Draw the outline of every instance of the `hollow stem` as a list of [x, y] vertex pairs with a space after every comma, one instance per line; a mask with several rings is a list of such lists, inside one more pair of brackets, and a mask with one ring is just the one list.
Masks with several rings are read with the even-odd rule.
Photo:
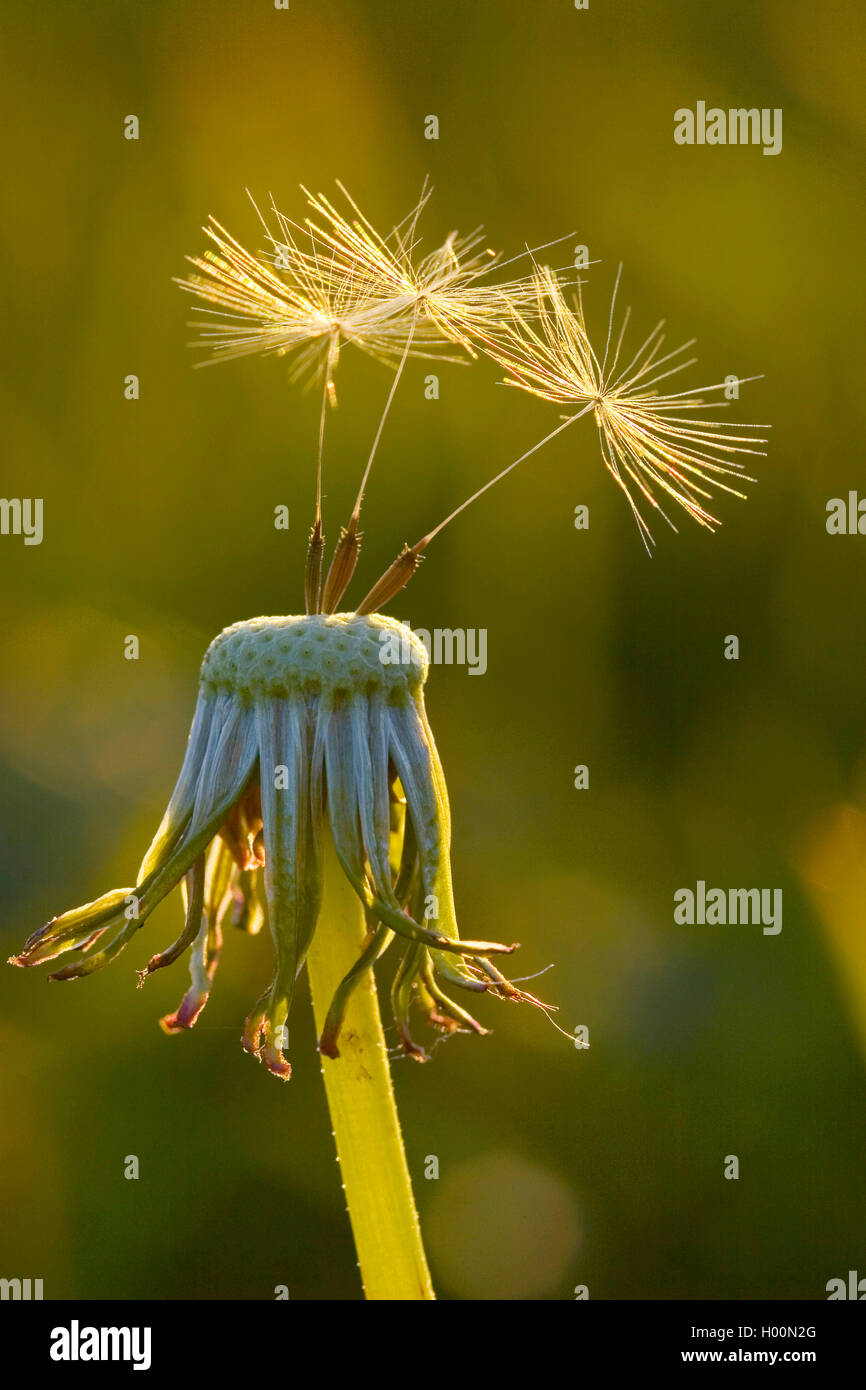
[[[339, 1058], [322, 1057], [322, 1070], [365, 1296], [369, 1300], [434, 1300], [399, 1124], [372, 971], [350, 995], [339, 1040]], [[366, 935], [363, 907], [342, 870], [329, 837], [325, 853], [324, 893], [319, 924], [306, 960], [318, 1033], [322, 1033], [333, 994], [360, 954]]]

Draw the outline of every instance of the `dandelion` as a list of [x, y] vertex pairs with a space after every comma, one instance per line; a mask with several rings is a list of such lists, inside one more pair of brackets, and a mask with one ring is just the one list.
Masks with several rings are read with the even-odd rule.
[[[483, 280], [495, 258], [481, 248], [480, 234], [450, 236], [440, 248], [420, 257], [418, 225], [427, 190], [409, 217], [383, 239], [352, 203], [348, 219], [319, 195], [303, 227], [278, 214], [267, 257], [250, 254], [215, 221], [206, 230], [214, 245], [182, 288], [216, 306], [210, 335], [216, 360], [256, 353], [294, 355], [293, 376], [319, 375], [323, 383], [316, 468], [316, 507], [305, 572], [305, 614], [248, 619], [223, 630], [206, 650], [185, 758], [164, 816], [131, 887], [120, 888], [51, 920], [31, 935], [12, 963], [29, 968], [75, 953], [48, 978], [67, 981], [88, 976], [118, 957], [162, 901], [179, 885], [185, 909], [181, 933], [139, 972], [139, 983], [189, 952], [191, 981], [177, 1009], [160, 1020], [165, 1033], [188, 1033], [209, 1001], [228, 928], [255, 935], [266, 921], [274, 944], [275, 974], [243, 1024], [242, 1045], [276, 1077], [289, 1079], [288, 1020], [299, 973], [307, 966], [328, 1098], [365, 1291], [370, 1298], [432, 1298], [393, 1095], [374, 981], [374, 968], [386, 952], [401, 951], [390, 993], [397, 1038], [404, 1055], [423, 1062], [428, 1054], [412, 1035], [416, 1009], [439, 1036], [487, 1030], [454, 996], [454, 991], [536, 1005], [549, 1019], [553, 1010], [509, 980], [494, 962], [516, 946], [460, 938], [451, 885], [449, 796], [423, 699], [429, 659], [421, 642], [383, 610], [413, 575], [431, 540], [487, 490], [586, 412], [595, 411], [604, 460], [632, 503], [629, 481], [657, 508], [653, 487], [666, 492], [706, 526], [716, 523], [699, 501], [705, 481], [734, 475], [748, 438], [678, 412], [704, 409], [699, 393], [659, 394], [656, 385], [684, 366], [683, 347], [663, 356], [660, 324], [622, 370], [619, 361], [628, 313], [611, 352], [616, 290], [601, 362], [589, 342], [580, 297], [572, 311], [552, 270], [495, 285]], [[359, 516], [376, 450], [407, 359], [445, 348], [471, 356], [483, 351], [506, 368], [511, 385], [578, 410], [489, 481], [398, 557], [354, 608], [339, 612], [360, 553]], [[324, 422], [341, 347], [349, 342], [396, 368], [353, 507], [323, 581], [322, 461]]]

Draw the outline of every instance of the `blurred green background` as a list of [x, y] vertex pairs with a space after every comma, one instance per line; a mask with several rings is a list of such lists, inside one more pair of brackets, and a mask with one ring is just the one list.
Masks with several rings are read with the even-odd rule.
[[[864, 539], [825, 534], [826, 500], [866, 486], [863, 464], [863, 100], [856, 67], [866, 39], [862, 6], [806, 0], [621, 2], [575, 11], [569, 0], [293, 1], [288, 13], [260, 3], [7, 5], [0, 70], [6, 105], [2, 494], [45, 498], [44, 544], [0, 537], [3, 956], [50, 915], [131, 879], [179, 770], [203, 647], [225, 624], [300, 607], [318, 401], [289, 386], [285, 362], [251, 360], [194, 373], [189, 304], [175, 286], [209, 212], [254, 249], [262, 243], [244, 188], [300, 214], [299, 182], [328, 191], [339, 177], [383, 230], [411, 208], [426, 173], [435, 185], [424, 245], [480, 223], [505, 256], [565, 234], [590, 247], [588, 315], [601, 328], [618, 260], [637, 333], [664, 314], [677, 341], [698, 334], [699, 381], [765, 371], [732, 411], [774, 428], [748, 503], [723, 498], [721, 532], [659, 530], [650, 562], [587, 424], [555, 441], [447, 531], [393, 613], [419, 627], [486, 627], [490, 669], [433, 668], [427, 700], [453, 798], [455, 888], [464, 934], [522, 940], [519, 974], [557, 963], [538, 985], [568, 1029], [587, 1024], [591, 1049], [580, 1053], [533, 1011], [481, 1003], [492, 1037], [452, 1039], [426, 1068], [396, 1061], [393, 1072], [435, 1281], [443, 1298], [568, 1298], [584, 1283], [593, 1298], [822, 1298], [827, 1280], [864, 1266], [866, 776]], [[0, 1275], [44, 1278], [46, 1297], [269, 1298], [281, 1283], [298, 1299], [360, 1296], [304, 989], [292, 1015], [293, 1081], [283, 1088], [239, 1049], [239, 1026], [270, 974], [269, 941], [229, 940], [210, 1006], [191, 1035], [166, 1039], [155, 1024], [187, 987], [182, 964], [136, 991], [134, 969], [174, 936], [181, 907], [173, 897], [114, 968], [74, 986], [46, 986], [44, 971], [1, 973]], [[358, 598], [395, 552], [556, 423], [556, 408], [497, 386], [492, 366], [442, 367], [440, 401], [424, 400], [425, 363], [410, 363], [387, 428], [369, 493]], [[350, 503], [390, 378], [383, 368], [347, 351], [326, 447], [331, 536]], [[676, 147], [672, 112], [697, 102], [784, 109], [784, 149]], [[675, 926], [672, 893], [702, 878], [712, 885], [784, 889], [784, 928]], [[722, 659], [725, 634], [740, 635], [740, 662]], [[574, 764], [590, 765], [590, 790], [572, 788]], [[141, 660], [122, 659], [127, 633], [140, 635]], [[290, 532], [273, 529], [276, 504], [291, 507]], [[589, 532], [572, 529], [576, 504], [590, 506]], [[122, 138], [128, 113], [140, 116], [140, 141]], [[123, 399], [128, 372], [141, 379], [140, 401]], [[440, 117], [439, 142], [422, 138], [429, 113]], [[740, 1157], [739, 1181], [722, 1177], [727, 1154]], [[140, 1157], [140, 1180], [123, 1179], [128, 1154]], [[439, 1157], [439, 1180], [424, 1179], [426, 1156]]]

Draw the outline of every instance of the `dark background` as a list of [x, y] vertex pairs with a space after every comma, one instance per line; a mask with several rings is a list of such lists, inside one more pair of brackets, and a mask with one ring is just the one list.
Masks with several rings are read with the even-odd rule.
[[[486, 627], [489, 673], [435, 667], [427, 695], [453, 805], [455, 887], [464, 934], [522, 940], [521, 973], [557, 963], [536, 988], [560, 1006], [563, 1026], [589, 1025], [591, 1050], [579, 1053], [534, 1011], [482, 1003], [493, 1037], [453, 1039], [427, 1068], [395, 1062], [395, 1081], [434, 1279], [442, 1297], [564, 1299], [582, 1282], [594, 1298], [823, 1298], [826, 1280], [866, 1266], [863, 1201], [866, 835], [863, 538], [826, 535], [826, 501], [865, 486], [863, 468], [863, 8], [853, 3], [601, 3], [576, 12], [568, 0], [293, 1], [288, 14], [259, 3], [92, 3], [6, 6], [0, 73], [4, 102], [3, 495], [45, 498], [44, 544], [0, 537], [3, 610], [0, 721], [2, 928], [5, 956], [50, 915], [131, 879], [180, 767], [202, 650], [218, 629], [243, 617], [299, 609], [318, 401], [289, 386], [285, 362], [249, 361], [192, 372], [190, 306], [170, 281], [205, 244], [199, 228], [209, 212], [254, 249], [262, 243], [244, 188], [300, 214], [299, 182], [330, 192], [338, 176], [383, 231], [406, 214], [428, 173], [435, 185], [424, 245], [481, 223], [506, 256], [567, 233], [591, 249], [587, 311], [599, 331], [619, 259], [637, 334], [665, 315], [674, 341], [699, 335], [699, 382], [764, 371], [732, 411], [774, 425], [749, 501], [723, 498], [721, 532], [659, 530], [650, 562], [586, 423], [548, 446], [443, 535], [394, 614], [422, 627]], [[298, 1299], [360, 1295], [304, 990], [292, 1016], [293, 1082], [283, 1088], [239, 1050], [239, 1025], [270, 973], [269, 941], [229, 940], [212, 1002], [192, 1035], [168, 1039], [155, 1026], [187, 984], [182, 965], [136, 990], [133, 970], [175, 935], [180, 904], [172, 898], [113, 969], [75, 986], [46, 986], [44, 972], [3, 971], [0, 1034], [0, 1276], [44, 1278], [46, 1297], [269, 1298], [281, 1283]], [[374, 471], [357, 599], [395, 552], [556, 423], [556, 408], [498, 387], [493, 366], [442, 367], [440, 401], [423, 399], [424, 363], [408, 367]], [[383, 368], [347, 351], [327, 443], [331, 535], [350, 503], [390, 378]], [[675, 146], [673, 111], [697, 103], [784, 108], [784, 151]], [[700, 879], [712, 886], [783, 888], [784, 928], [675, 926], [672, 893]], [[590, 765], [590, 790], [572, 789], [574, 764]], [[141, 400], [124, 401], [123, 378], [140, 375]], [[271, 524], [277, 503], [292, 509], [288, 534]], [[122, 659], [126, 634], [140, 636], [141, 660]], [[590, 506], [589, 532], [572, 529], [576, 504]], [[740, 662], [722, 659], [728, 633], [740, 636]], [[126, 114], [140, 116], [140, 141], [122, 138]], [[439, 142], [422, 138], [428, 113], [440, 116]], [[140, 1180], [123, 1179], [128, 1154], [140, 1157]], [[739, 1181], [722, 1177], [729, 1154], [740, 1157]]]

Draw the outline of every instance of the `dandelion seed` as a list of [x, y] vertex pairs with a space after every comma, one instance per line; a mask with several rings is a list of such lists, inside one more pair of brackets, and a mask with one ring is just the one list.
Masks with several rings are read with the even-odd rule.
[[354, 216], [350, 222], [323, 196], [306, 193], [312, 215], [299, 225], [271, 204], [270, 222], [253, 202], [270, 249], [258, 255], [246, 250], [213, 217], [203, 229], [215, 246], [199, 258], [189, 258], [196, 273], [176, 282], [194, 297], [216, 306], [209, 321], [194, 323], [215, 362], [254, 354], [283, 356], [295, 353], [292, 381], [327, 379], [332, 402], [334, 395], [333, 375], [342, 346], [350, 343], [376, 359], [394, 366], [411, 340], [411, 355], [457, 361], [474, 354], [474, 338], [483, 331], [494, 331], [515, 302], [530, 307], [530, 281], [515, 280], [504, 285], [479, 283], [499, 260], [491, 250], [483, 249], [480, 229], [464, 238], [453, 232], [441, 246], [414, 263], [419, 244], [417, 222], [431, 194], [426, 187], [415, 209], [385, 237], [381, 236], [340, 186]]
[[[657, 488], [682, 506], [692, 518], [712, 531], [720, 523], [700, 502], [710, 497], [709, 484], [742, 498], [745, 494], [724, 480], [753, 481], [733, 454], [763, 455], [766, 438], [735, 432], [770, 428], [745, 423], [731, 429], [725, 422], [694, 418], [677, 413], [714, 408], [702, 397], [725, 388], [727, 382], [676, 393], [660, 393], [654, 389], [662, 381], [693, 364], [696, 359], [682, 358], [694, 339], [661, 356], [663, 321], [656, 325], [626, 366], [616, 374], [631, 311], [627, 308], [614, 341], [615, 311], [621, 268], [612, 295], [604, 353], [600, 362], [586, 330], [579, 280], [574, 310], [566, 303], [557, 274], [548, 268], [536, 268], [534, 276], [535, 315], [529, 315], [513, 302], [510, 322], [478, 337], [485, 352], [508, 371], [507, 383], [545, 400], [581, 407], [475, 491], [412, 546], [406, 545], [357, 607], [358, 614], [374, 613], [391, 601], [411, 580], [433, 539], [472, 504], [546, 444], [593, 410], [603, 461], [629, 502], [647, 552], [654, 540], [629, 486], [634, 485], [647, 503], [677, 531], [652, 490]], [[760, 378], [739, 378], [740, 383]]]
[[619, 367], [631, 311], [626, 309], [617, 331], [614, 319], [620, 274], [613, 290], [604, 351], [599, 358], [587, 332], [579, 283], [573, 308], [568, 305], [555, 272], [543, 267], [535, 272], [536, 315], [532, 322], [517, 306], [504, 331], [486, 336], [484, 350], [507, 371], [506, 382], [542, 399], [582, 410], [565, 421], [570, 424], [589, 408], [594, 413], [603, 461], [628, 501], [647, 549], [654, 541], [633, 490], [676, 531], [659, 500], [659, 492], [680, 505], [695, 521], [711, 530], [721, 523], [705, 507], [714, 487], [743, 498], [739, 485], [755, 480], [747, 475], [739, 455], [763, 455], [766, 438], [747, 433], [767, 426], [729, 423], [686, 415], [713, 407], [704, 397], [725, 390], [726, 382], [677, 392], [659, 391], [657, 386], [695, 363], [695, 357], [685, 357], [694, 339], [664, 353], [664, 321], [658, 323], [624, 367]]
[[462, 347], [471, 357], [476, 355], [475, 339], [484, 334], [497, 331], [516, 305], [529, 310], [533, 304], [532, 281], [528, 276], [494, 284], [486, 280], [501, 258], [484, 244], [482, 228], [462, 237], [454, 230], [440, 247], [418, 259], [418, 222], [432, 192], [426, 184], [418, 203], [406, 220], [395, 228], [388, 239], [382, 239], [344, 189], [337, 184], [356, 217], [350, 222], [325, 197], [308, 195], [310, 206], [319, 223], [308, 217], [307, 224], [314, 239], [328, 248], [327, 266], [338, 284], [349, 277], [364, 297], [405, 327], [408, 316], [414, 315], [414, 333], [418, 344], [442, 339]]
[[335, 373], [343, 345], [350, 344], [397, 370], [380, 425], [380, 433], [408, 356], [459, 362], [476, 355], [475, 338], [498, 332], [516, 304], [529, 312], [533, 298], [529, 278], [501, 284], [481, 283], [499, 258], [483, 246], [480, 229], [463, 238], [454, 231], [442, 246], [418, 260], [418, 222], [431, 193], [426, 183], [418, 204], [385, 238], [380, 235], [339, 183], [352, 220], [342, 215], [325, 196], [306, 193], [312, 215], [298, 225], [271, 203], [272, 225], [253, 203], [271, 250], [258, 256], [246, 250], [214, 219], [203, 229], [217, 248], [190, 260], [197, 273], [177, 283], [197, 298], [217, 305], [210, 321], [194, 323], [211, 349], [211, 361], [224, 361], [250, 355], [294, 355], [291, 380], [324, 383], [318, 442], [315, 511], [305, 580], [306, 612], [335, 611], [355, 568], [360, 548], [358, 518], [378, 439], [377, 434], [348, 527], [343, 529], [323, 590], [322, 462], [326, 407], [336, 403]]

